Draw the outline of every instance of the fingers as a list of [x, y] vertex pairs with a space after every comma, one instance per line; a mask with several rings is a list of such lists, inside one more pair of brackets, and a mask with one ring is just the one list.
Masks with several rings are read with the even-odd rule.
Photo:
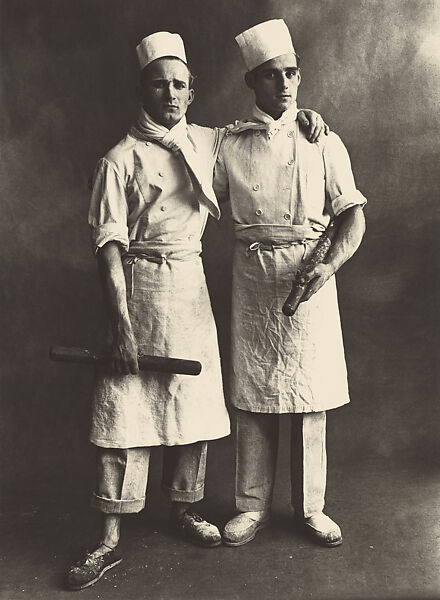
[[121, 375], [128, 375], [130, 372], [129, 366], [127, 362], [121, 358], [114, 358], [112, 362], [112, 367], [113, 371]]
[[113, 371], [121, 375], [138, 374], [139, 372], [139, 368], [138, 361], [137, 357], [125, 357], [127, 358], [119, 357], [113, 357], [111, 361], [111, 366]]
[[302, 109], [298, 114], [298, 119], [302, 128], [307, 131], [307, 138], [310, 143], [314, 143], [319, 136], [320, 131], [323, 129], [324, 123], [322, 119], [319, 114], [311, 110], [307, 110], [307, 117], [305, 112]]
[[330, 131], [329, 127], [323, 120], [321, 116], [317, 113], [315, 113], [312, 119], [312, 123], [313, 129], [311, 129], [308, 140], [312, 143], [318, 142], [322, 135], [327, 135]]
[[320, 276], [321, 275], [320, 268], [321, 265], [317, 265], [308, 271], [304, 270], [301, 275], [301, 283], [306, 285], [308, 284], [314, 279]]
[[310, 143], [318, 142], [322, 135], [328, 135], [330, 131], [329, 127], [323, 120], [320, 114], [310, 109], [303, 109], [298, 112], [298, 117], [297, 117], [301, 127], [307, 132], [307, 138]]
[[322, 136], [325, 135], [327, 136], [330, 132], [330, 129], [328, 125], [324, 122], [322, 118], [318, 115], [317, 122], [314, 133], [313, 138], [313, 143], [319, 141]]
[[310, 122], [303, 111], [299, 111], [298, 115], [298, 119], [300, 123], [300, 124], [303, 128], [308, 129], [310, 125]]
[[139, 373], [139, 369], [138, 360], [139, 359], [135, 358], [131, 360], [130, 360], [128, 365], [129, 367], [129, 371], [131, 374], [135, 374]]
[[126, 360], [122, 360], [124, 361], [121, 361], [121, 369], [122, 367], [121, 373], [124, 375], [126, 375], [130, 374], [130, 369], [129, 364]]
[[311, 127], [308, 139], [312, 144], [320, 140], [323, 135], [327, 136], [330, 132], [330, 128], [327, 123], [325, 123], [320, 115], [316, 113], [316, 116], [312, 114], [311, 121]]
[[303, 280], [306, 284], [306, 290], [301, 300], [303, 302], [308, 300], [324, 285], [328, 278], [328, 274], [326, 270], [325, 271], [325, 267], [322, 263], [318, 265], [308, 273], [304, 273]]
[[311, 143], [315, 143], [319, 138], [323, 130], [323, 123], [322, 119], [312, 115], [310, 127], [310, 131], [308, 137], [309, 142]]
[[315, 282], [319, 280], [315, 280], [307, 287], [306, 291], [301, 299], [301, 302], [305, 302], [309, 300], [318, 290], [321, 286], [322, 285], [317, 285]]
[[308, 280], [310, 281], [302, 298], [301, 301], [304, 302], [308, 300], [325, 284], [329, 277], [325, 274], [316, 275]]

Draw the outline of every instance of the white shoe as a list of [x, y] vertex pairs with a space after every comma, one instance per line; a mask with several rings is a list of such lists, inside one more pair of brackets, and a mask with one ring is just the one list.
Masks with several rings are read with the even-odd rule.
[[333, 547], [341, 545], [343, 540], [340, 527], [329, 517], [322, 512], [319, 512], [303, 520], [302, 523], [304, 527], [304, 531], [315, 541], [328, 547]]
[[250, 511], [240, 513], [229, 521], [226, 525], [223, 532], [223, 543], [228, 546], [240, 546], [245, 544], [254, 539], [258, 531], [268, 525], [270, 520], [270, 513], [269, 509], [264, 511]]

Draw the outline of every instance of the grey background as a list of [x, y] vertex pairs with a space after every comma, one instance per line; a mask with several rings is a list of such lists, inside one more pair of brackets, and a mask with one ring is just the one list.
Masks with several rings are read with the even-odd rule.
[[[86, 502], [93, 482], [93, 450], [87, 441], [91, 371], [83, 367], [52, 364], [47, 358], [50, 344], [93, 345], [106, 320], [87, 228], [88, 180], [97, 159], [123, 136], [137, 112], [135, 45], [148, 33], [164, 29], [183, 35], [196, 80], [196, 98], [188, 119], [205, 125], [222, 125], [246, 115], [252, 100], [243, 82], [243, 69], [233, 35], [268, 18], [285, 17], [303, 63], [298, 104], [318, 110], [348, 146], [358, 187], [370, 201], [366, 209], [367, 233], [360, 251], [339, 273], [339, 294], [353, 404], [329, 414], [330, 498], [339, 498], [331, 479], [381, 466], [420, 479], [420, 489], [438, 473], [439, 439], [438, 364], [436, 350], [438, 288], [436, 284], [437, 255], [439, 100], [439, 2], [426, 0], [306, 0], [157, 2], [110, 0], [1, 0], [1, 202], [0, 336], [1, 354], [1, 484], [6, 507], [63, 502], [74, 506]], [[205, 265], [218, 327], [227, 385], [228, 361], [231, 234], [226, 217], [220, 224], [210, 222], [205, 237]], [[209, 500], [232, 512], [233, 440], [211, 443], [208, 477]], [[278, 493], [284, 506], [290, 500], [281, 462]], [[287, 443], [283, 432], [281, 454]]]

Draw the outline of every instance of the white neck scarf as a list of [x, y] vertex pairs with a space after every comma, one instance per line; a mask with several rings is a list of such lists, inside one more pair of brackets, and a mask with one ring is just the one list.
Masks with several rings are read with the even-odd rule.
[[269, 141], [286, 125], [293, 125], [297, 118], [298, 110], [296, 100], [281, 116], [280, 118], [276, 120], [272, 117], [263, 111], [255, 104], [252, 111], [252, 120], [246, 121], [236, 121], [234, 126], [228, 128], [228, 132], [234, 134], [249, 130], [264, 130]]
[[218, 219], [220, 215], [220, 212], [216, 198], [212, 188], [212, 182], [207, 175], [207, 170], [203, 165], [203, 157], [197, 154], [197, 150], [191, 141], [188, 136], [186, 116], [170, 129], [158, 123], [142, 108], [138, 120], [129, 130], [129, 134], [143, 141], [150, 140], [156, 141], [173, 152], [177, 153], [180, 152], [184, 158], [190, 177], [199, 189], [201, 193], [201, 197], [199, 198], [213, 216]]

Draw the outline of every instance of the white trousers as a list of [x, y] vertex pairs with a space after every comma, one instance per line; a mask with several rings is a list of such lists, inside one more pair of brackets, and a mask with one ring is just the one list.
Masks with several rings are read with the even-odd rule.
[[[272, 502], [278, 447], [280, 414], [254, 413], [237, 409], [236, 494], [236, 507], [239, 512], [268, 510]], [[307, 518], [324, 508], [326, 481], [326, 412], [300, 413], [291, 414], [291, 499], [295, 514], [303, 518]]]

